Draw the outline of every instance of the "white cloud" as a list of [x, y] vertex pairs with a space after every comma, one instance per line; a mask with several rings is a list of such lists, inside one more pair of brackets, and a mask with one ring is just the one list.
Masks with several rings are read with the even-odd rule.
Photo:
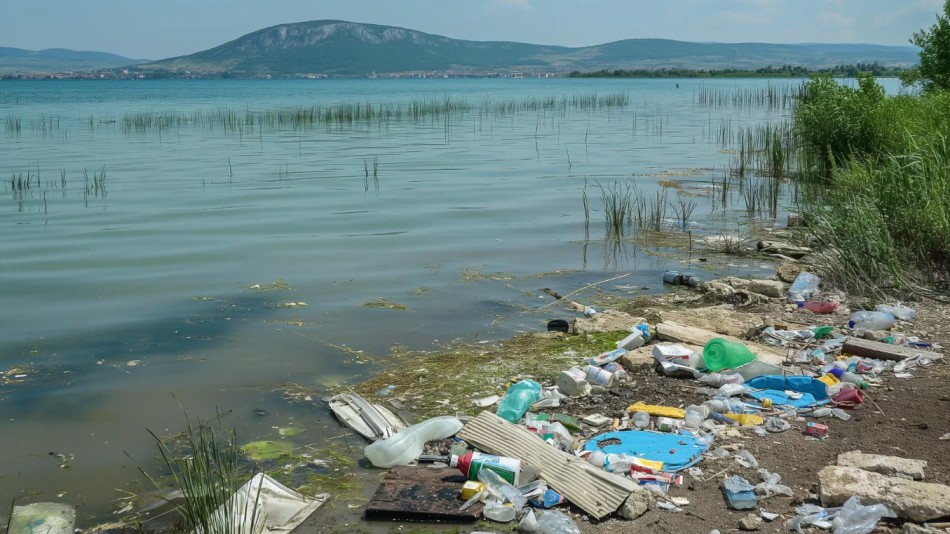
[[773, 18], [769, 15], [761, 12], [745, 11], [725, 11], [720, 13], [721, 17], [732, 23], [739, 24], [757, 24], [761, 25], [773, 23]]
[[855, 22], [853, 18], [845, 16], [837, 12], [824, 11], [817, 13], [817, 18], [820, 23], [826, 25], [838, 27], [851, 27]]
[[507, 8], [511, 8], [520, 9], [526, 11], [531, 11], [534, 9], [529, 0], [493, 0], [490, 7], [494, 9]]

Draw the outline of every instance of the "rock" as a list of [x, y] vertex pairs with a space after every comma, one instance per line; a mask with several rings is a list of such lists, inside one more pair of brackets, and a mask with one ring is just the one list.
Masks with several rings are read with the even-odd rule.
[[747, 531], [756, 531], [760, 528], [763, 523], [763, 521], [761, 517], [755, 514], [748, 514], [740, 520], [739, 526], [740, 530]]
[[870, 472], [853, 467], [835, 466], [827, 466], [819, 472], [820, 497], [822, 505], [826, 507], [840, 506], [852, 496], [859, 496], [863, 505], [881, 503], [891, 509], [902, 519], [919, 522], [950, 516], [950, 486], [940, 484], [911, 481]]
[[639, 489], [632, 493], [623, 503], [619, 511], [620, 516], [629, 520], [635, 519], [643, 515], [653, 505], [654, 499], [652, 493], [644, 489]]
[[777, 267], [777, 277], [783, 282], [791, 284], [799, 273], [804, 270], [804, 265], [796, 262], [784, 262]]
[[621, 311], [608, 309], [602, 312], [596, 313], [590, 317], [578, 317], [575, 321], [575, 329], [577, 334], [583, 334], [597, 332], [604, 332], [625, 331], [641, 322], [646, 322], [646, 318], [636, 317]]
[[927, 462], [923, 460], [900, 458], [902, 457], [867, 454], [858, 451], [852, 451], [838, 455], [837, 466], [853, 467], [884, 475], [892, 476], [898, 474], [905, 475], [916, 480], [922, 480], [925, 476], [924, 471], [927, 466]]
[[721, 305], [695, 309], [672, 310], [664, 313], [662, 319], [711, 331], [720, 334], [728, 335], [742, 339], [757, 337], [760, 330], [765, 326], [760, 316], [737, 311], [733, 305]]
[[772, 298], [780, 298], [787, 296], [787, 287], [780, 281], [775, 280], [753, 279], [745, 279], [733, 277], [728, 277], [722, 280], [738, 290], [742, 290]]

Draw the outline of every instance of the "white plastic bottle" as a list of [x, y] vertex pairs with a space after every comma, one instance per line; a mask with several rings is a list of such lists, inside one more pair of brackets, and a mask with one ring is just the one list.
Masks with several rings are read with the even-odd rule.
[[453, 416], [443, 416], [429, 419], [406, 428], [388, 438], [373, 443], [364, 448], [364, 454], [375, 467], [387, 468], [397, 465], [407, 465], [419, 457], [422, 453], [426, 442], [451, 437], [461, 430], [463, 425], [459, 419]]
[[895, 321], [895, 317], [891, 313], [883, 311], [857, 311], [852, 314], [849, 320], [849, 327], [854, 330], [887, 330], [891, 328]]

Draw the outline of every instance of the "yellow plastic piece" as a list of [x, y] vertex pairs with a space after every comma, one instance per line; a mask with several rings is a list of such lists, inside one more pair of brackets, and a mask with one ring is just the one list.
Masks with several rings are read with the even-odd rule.
[[840, 382], [832, 373], [827, 373], [823, 376], [816, 379], [822, 382], [828, 386], [832, 386]]
[[466, 481], [463, 485], [461, 491], [461, 495], [462, 499], [466, 501], [470, 499], [475, 495], [481, 492], [486, 490], [486, 486], [482, 482], [476, 481]]
[[644, 411], [648, 413], [652, 416], [661, 417], [666, 417], [680, 419], [685, 419], [685, 409], [671, 407], [659, 405], [647, 405], [642, 402], [638, 402], [628, 407], [628, 411], [633, 412], [640, 411]]
[[756, 426], [764, 424], [764, 419], [760, 416], [749, 414], [722, 414], [726, 417], [736, 421], [742, 426]]
[[633, 463], [639, 466], [650, 469], [656, 472], [660, 472], [663, 470], [664, 462], [660, 461], [651, 460], [635, 457], [633, 459]]
[[761, 406], [764, 408], [770, 408], [774, 405], [772, 399], [768, 398], [763, 398], [760, 402]]

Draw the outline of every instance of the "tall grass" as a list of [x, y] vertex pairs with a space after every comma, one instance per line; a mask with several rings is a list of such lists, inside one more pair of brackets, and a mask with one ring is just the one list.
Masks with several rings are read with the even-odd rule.
[[[588, 111], [618, 108], [622, 109], [629, 105], [629, 95], [625, 91], [606, 94], [594, 93], [555, 97], [528, 97], [503, 100], [486, 100], [477, 104], [447, 95], [439, 97], [419, 97], [405, 103], [343, 102], [326, 105], [319, 104], [267, 110], [250, 110], [221, 109], [208, 112], [128, 112], [120, 120], [120, 130], [127, 134], [159, 133], [188, 127], [212, 131], [221, 130], [242, 135], [265, 130], [297, 130], [321, 127], [330, 128], [383, 126], [396, 122], [438, 121], [446, 124], [468, 113], [476, 113], [478, 117], [501, 118], [529, 112], [551, 112], [564, 114], [571, 110]], [[94, 116], [87, 119], [90, 124], [97, 122]]]
[[809, 229], [824, 250], [819, 267], [841, 287], [859, 293], [876, 294], [889, 289], [909, 291], [921, 284], [941, 284], [950, 279], [950, 109], [950, 94], [887, 97], [870, 76], [861, 78], [858, 89], [839, 86], [834, 80], [816, 79], [809, 84], [807, 96], [795, 111], [795, 130], [801, 144], [802, 210]]
[[741, 109], [764, 108], [776, 110], [790, 109], [803, 93], [803, 89], [801, 83], [774, 83], [770, 82], [764, 87], [752, 87], [744, 88], [700, 85], [693, 93], [693, 102], [706, 107], [721, 108], [729, 107]]
[[[242, 484], [237, 441], [234, 429], [224, 429], [219, 413], [216, 426], [187, 418], [187, 428], [184, 434], [184, 450], [173, 450], [174, 442], [162, 439], [149, 430], [157, 444], [162, 460], [170, 471], [172, 480], [184, 495], [184, 503], [177, 506], [184, 523], [184, 531], [199, 534], [249, 534], [260, 531], [261, 527], [246, 529], [240, 523], [243, 517], [249, 518], [252, 526], [258, 523], [256, 502], [247, 502], [243, 505], [248, 509], [234, 509], [240, 506], [239, 499], [231, 499], [233, 495]], [[160, 487], [157, 481], [143, 471], [145, 475], [156, 487]]]
[[629, 184], [616, 182], [605, 187], [598, 182], [597, 185], [600, 189], [605, 216], [606, 235], [608, 240], [618, 240], [623, 238], [632, 221], [633, 206], [631, 188]]

